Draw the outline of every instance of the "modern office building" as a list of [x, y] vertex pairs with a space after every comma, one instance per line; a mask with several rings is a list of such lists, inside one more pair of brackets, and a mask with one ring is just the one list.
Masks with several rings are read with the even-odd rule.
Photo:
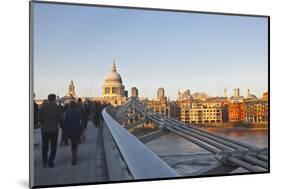
[[233, 88], [234, 94], [235, 99], [236, 98], [240, 97], [240, 89], [239, 88], [235, 88], [234, 90]]
[[177, 99], [178, 101], [185, 100], [191, 100], [192, 98], [191, 94], [189, 89], [188, 89], [183, 92], [178, 91]]
[[138, 93], [138, 89], [136, 87], [132, 87], [131, 90], [131, 96], [134, 97], [138, 97], [139, 96]]
[[163, 100], [165, 97], [165, 93], [164, 88], [158, 88], [157, 93], [157, 100]]
[[160, 100], [151, 100], [147, 101], [147, 106], [152, 110], [160, 114], [165, 116], [170, 117], [177, 119], [179, 119], [179, 110], [176, 103], [175, 102], [171, 102], [166, 99], [167, 98], [163, 98]]

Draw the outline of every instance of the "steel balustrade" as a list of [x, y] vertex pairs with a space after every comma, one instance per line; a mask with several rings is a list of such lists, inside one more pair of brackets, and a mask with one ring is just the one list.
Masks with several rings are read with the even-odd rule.
[[[196, 127], [162, 115], [153, 111], [137, 98], [133, 97], [129, 101], [114, 112], [108, 108], [103, 110], [102, 114], [105, 121], [104, 128], [105, 132], [106, 148], [107, 158], [109, 162], [109, 172], [112, 172], [111, 180], [132, 179], [166, 178], [179, 176], [176, 172], [141, 142], [150, 141], [164, 134], [168, 131], [180, 136], [214, 154], [217, 159], [220, 163], [214, 164], [194, 173], [194, 175], [207, 175], [219, 173], [224, 174], [228, 173], [239, 167], [241, 167], [251, 172], [264, 172], [268, 170], [268, 162], [267, 149], [261, 149], [243, 142], [227, 137], [212, 133]], [[143, 123], [144, 120], [149, 120], [159, 126], [160, 130], [144, 136], [138, 139], [127, 131], [126, 128], [132, 128]], [[115, 120], [126, 121], [131, 118], [136, 118], [139, 114], [141, 117], [130, 125], [123, 127]], [[119, 163], [121, 166], [114, 165], [115, 161], [112, 157], [117, 154]], [[114, 148], [114, 153], [110, 152], [110, 148]], [[130, 112], [134, 112], [132, 115], [126, 116]]]
[[133, 108], [145, 117], [161, 127], [185, 138], [190, 141], [211, 152], [217, 155], [219, 161], [225, 164], [233, 165], [237, 165], [246, 169], [252, 172], [262, 172], [268, 170], [268, 157], [262, 153], [264, 150], [240, 141], [213, 133], [210, 133], [202, 129], [197, 128], [191, 125], [188, 125], [172, 118], [166, 117], [158, 113], [154, 112], [146, 106], [136, 98], [131, 98], [130, 101]]
[[[104, 108], [102, 113], [105, 123], [104, 125], [112, 137], [116, 146], [126, 165], [129, 172], [133, 179], [139, 179], [162, 178], [168, 178], [175, 177], [179, 176], [175, 171], [147, 147], [134, 136], [130, 133], [124, 128], [115, 120], [112, 117], [107, 111], [108, 108]], [[124, 109], [121, 110], [124, 111]]]

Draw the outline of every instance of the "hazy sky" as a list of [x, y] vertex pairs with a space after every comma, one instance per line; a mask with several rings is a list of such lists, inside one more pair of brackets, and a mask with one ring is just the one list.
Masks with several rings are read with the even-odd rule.
[[157, 88], [163, 87], [167, 96], [175, 100], [178, 90], [190, 89], [191, 93], [196, 92], [205, 92], [210, 95], [215, 96], [223, 95], [223, 88], [228, 88], [228, 96], [233, 95], [233, 88], [240, 88], [241, 95], [246, 95], [247, 88], [251, 88], [251, 93], [261, 96], [268, 89], [268, 64], [267, 57], [268, 41], [267, 18], [257, 17], [228, 16], [190, 13], [152, 11], [125, 9], [107, 8], [35, 3], [34, 22], [34, 90], [37, 99], [45, 98], [50, 92], [65, 96], [70, 79], [74, 80], [77, 96], [101, 96], [103, 83], [106, 76], [111, 70], [113, 58], [116, 60], [117, 70], [122, 77], [123, 83], [130, 94], [131, 87], [136, 86], [139, 90], [139, 95], [151, 98], [155, 98]]

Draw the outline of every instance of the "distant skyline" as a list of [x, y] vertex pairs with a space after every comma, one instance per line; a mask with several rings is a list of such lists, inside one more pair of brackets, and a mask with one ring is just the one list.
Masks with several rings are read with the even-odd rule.
[[115, 58], [118, 72], [122, 77], [123, 83], [130, 96], [131, 87], [138, 87], [140, 97], [156, 98], [157, 88], [164, 87], [166, 96], [174, 100], [179, 90], [182, 92], [187, 89], [191, 89], [191, 93], [198, 92], [204, 92], [212, 96], [223, 96], [223, 89], [228, 88], [227, 93], [229, 97], [233, 95], [233, 88], [240, 88], [240, 94], [246, 96], [248, 87], [259, 98], [268, 88], [268, 35], [267, 18], [190, 13], [146, 10], [90, 7], [70, 5], [34, 3], [34, 91], [37, 99], [45, 99], [50, 92], [62, 96], [66, 95], [68, 84], [73, 79], [77, 96], [101, 96], [103, 83], [106, 76], [111, 70], [113, 58]]

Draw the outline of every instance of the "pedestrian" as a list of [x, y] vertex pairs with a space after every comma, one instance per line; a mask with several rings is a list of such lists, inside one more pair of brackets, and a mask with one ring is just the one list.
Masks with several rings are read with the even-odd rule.
[[105, 103], [100, 103], [99, 113], [100, 121], [100, 123], [101, 121], [100, 126], [102, 126], [104, 121], [102, 114], [103, 109], [107, 106], [106, 105]]
[[85, 125], [85, 130], [87, 127], [88, 123], [90, 120], [90, 109], [89, 105], [90, 107], [89, 101], [90, 100], [86, 99], [84, 105], [85, 119], [86, 124]]
[[[42, 147], [42, 151], [43, 167], [47, 167], [47, 165], [51, 168], [55, 166], [54, 163], [55, 158], [56, 154], [57, 144], [58, 134], [59, 124], [61, 125], [63, 120], [62, 119], [62, 113], [59, 107], [57, 106], [56, 101], [56, 95], [54, 94], [49, 94], [48, 97], [48, 102], [44, 103], [44, 104], [40, 110], [39, 115], [39, 122], [41, 123], [42, 143], [43, 143]], [[49, 143], [51, 148], [49, 156], [48, 155], [49, 147]]]
[[[38, 128], [39, 126], [38, 121], [39, 107], [37, 103], [36, 103], [34, 99], [34, 107], [33, 105], [34, 109], [34, 116], [33, 114], [34, 118], [33, 116], [34, 120], [34, 130]], [[35, 99], [35, 94], [33, 94], [33, 98]]]
[[81, 98], [78, 98], [77, 108], [78, 106], [78, 108], [82, 114], [82, 128], [81, 135], [81, 139], [80, 143], [83, 143], [85, 140], [86, 139], [85, 134], [84, 134], [87, 123], [87, 116], [83, 105], [82, 100]]
[[89, 118], [92, 122], [94, 126], [95, 120], [94, 121], [94, 116], [96, 109], [95, 111], [96, 106], [95, 103], [96, 105], [95, 101], [90, 101], [90, 107], [89, 105], [90, 109], [89, 107], [90, 111]]
[[66, 125], [68, 135], [71, 141], [72, 163], [71, 161], [72, 166], [73, 165], [76, 165], [78, 150], [78, 145], [81, 139], [83, 126], [82, 123], [82, 113], [77, 106], [77, 103], [74, 101], [70, 101], [69, 107], [66, 111], [65, 120], [65, 127]]
[[[38, 122], [39, 111], [39, 107], [35, 100], [34, 101], [34, 112], [33, 117], [34, 115], [34, 121], [33, 128], [34, 136], [36, 136], [35, 132], [36, 133], [37, 131], [36, 130], [40, 128], [40, 126]], [[34, 137], [34, 145], [38, 145], [41, 143], [36, 139]], [[35, 93], [34, 95], [34, 100], [35, 98]]]
[[[61, 126], [61, 132], [62, 130], [61, 135], [61, 145], [65, 145], [68, 146], [68, 137], [67, 130], [65, 126], [65, 125], [64, 121], [63, 124]], [[64, 119], [65, 121], [65, 114], [68, 107], [69, 109], [68, 104], [65, 104], [62, 110], [63, 114], [63, 119], [64, 117], [63, 121]]]
[[100, 107], [101, 109], [99, 102], [95, 102], [95, 106], [94, 119], [94, 123], [96, 127], [99, 127], [100, 123], [101, 116], [100, 115]]
[[34, 129], [37, 129], [39, 127], [38, 124], [38, 120], [39, 108], [38, 104], [34, 101]]

